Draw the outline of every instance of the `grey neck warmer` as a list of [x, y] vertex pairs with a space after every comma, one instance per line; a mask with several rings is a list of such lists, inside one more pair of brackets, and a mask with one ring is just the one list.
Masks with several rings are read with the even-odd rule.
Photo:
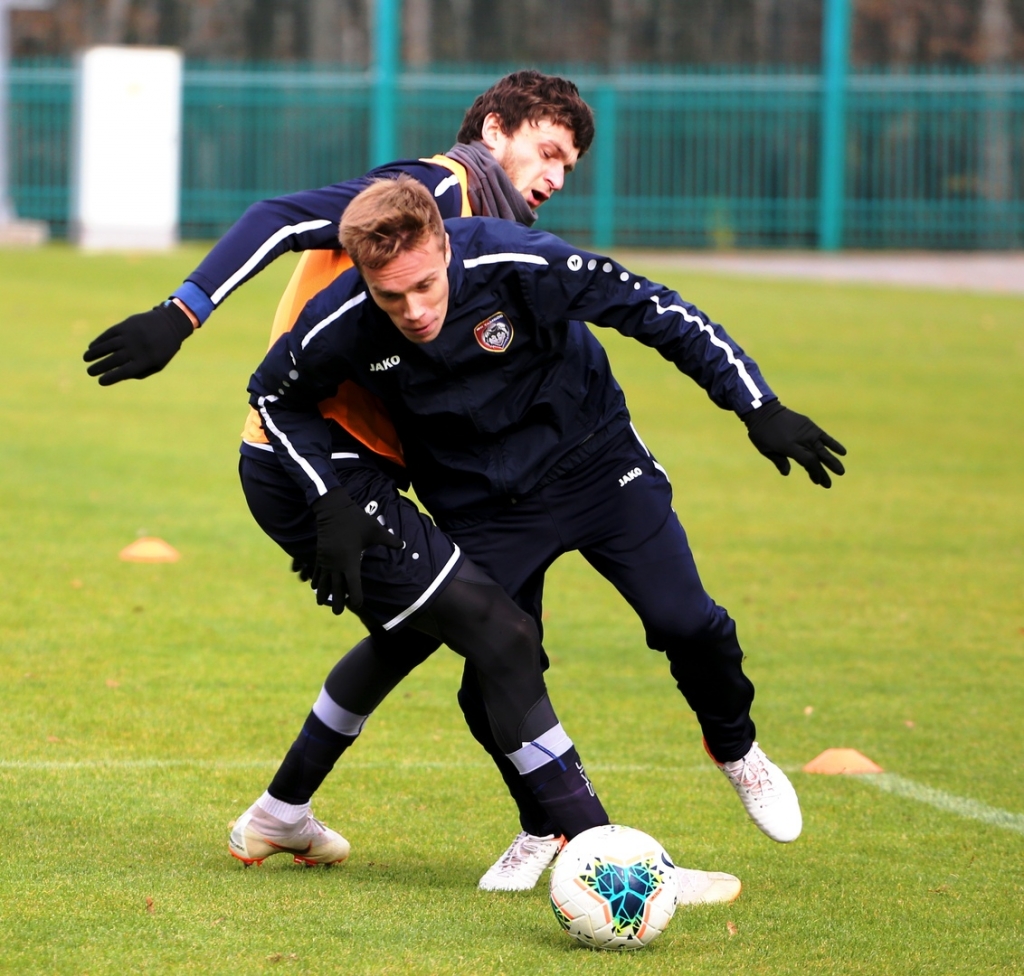
[[528, 205], [522, 195], [514, 186], [503, 168], [479, 140], [468, 144], [457, 143], [445, 154], [465, 166], [468, 174], [468, 191], [471, 208], [475, 215], [514, 220], [529, 227], [536, 221], [537, 215]]

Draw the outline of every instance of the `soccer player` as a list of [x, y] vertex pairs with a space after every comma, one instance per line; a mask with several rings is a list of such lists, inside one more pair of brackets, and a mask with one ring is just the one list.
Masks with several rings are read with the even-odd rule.
[[[355, 741], [370, 713], [407, 672], [443, 643], [470, 661], [478, 675], [492, 734], [528, 789], [567, 837], [609, 821], [571, 741], [557, 720], [543, 683], [539, 632], [534, 622], [397, 488], [384, 462], [332, 450], [329, 437], [322, 447], [331, 470], [329, 491], [315, 470], [307, 469], [315, 484], [325, 490], [309, 506], [284, 473], [264, 465], [243, 466], [243, 487], [257, 521], [298, 562], [312, 567], [312, 578], [322, 602], [330, 602], [332, 592], [342, 593], [374, 637], [360, 643], [332, 670], [300, 733], [266, 792], [236, 822], [229, 837], [229, 851], [249, 866], [282, 851], [309, 865], [339, 863], [349, 856], [349, 842], [311, 815], [310, 798], [339, 756]], [[269, 429], [287, 446], [288, 440], [265, 415]]]
[[[481, 219], [443, 221], [428, 191], [409, 178], [371, 185], [349, 206], [342, 220], [342, 242], [362, 275], [350, 270], [308, 304], [294, 330], [279, 339], [250, 383], [251, 402], [260, 412], [282, 465], [312, 507], [335, 491], [329, 430], [316, 405], [341, 382], [351, 379], [383, 400], [396, 425], [416, 492], [440, 525], [539, 622], [544, 570], [563, 552], [576, 548], [627, 598], [645, 625], [649, 646], [665, 652], [677, 684], [700, 720], [708, 752], [735, 788], [755, 823], [776, 841], [791, 842], [801, 831], [800, 806], [789, 780], [759, 749], [749, 711], [754, 689], [743, 673], [734, 622], [704, 591], [672, 505], [668, 478], [632, 429], [624, 400], [600, 345], [580, 320], [613, 327], [655, 348], [703, 387], [715, 403], [743, 418], [753, 443], [787, 475], [792, 457], [824, 488], [831, 484], [827, 469], [841, 475], [843, 447], [808, 419], [782, 406], [751, 359], [713, 322], [674, 293], [631, 273], [613, 261], [509, 222]], [[551, 822], [526, 795], [483, 721], [477, 677], [468, 662], [459, 700], [475, 735], [498, 763], [524, 817], [524, 831], [535, 841]], [[348, 576], [332, 568], [350, 564], [358, 543], [340, 537], [317, 539], [318, 597], [322, 602], [346, 592]]]
[[[570, 80], [526, 69], [507, 75], [475, 99], [462, 121], [455, 146], [428, 159], [398, 161], [379, 167], [363, 177], [256, 203], [243, 214], [167, 301], [108, 328], [91, 342], [84, 356], [90, 374], [105, 386], [129, 379], [143, 379], [163, 369], [191, 336], [233, 291], [287, 251], [304, 252], [279, 311], [272, 338], [291, 325], [307, 299], [352, 265], [338, 243], [339, 220], [350, 200], [376, 178], [406, 173], [421, 181], [433, 193], [443, 217], [482, 215], [518, 221], [528, 226], [536, 220], [539, 207], [563, 187], [566, 176], [591, 145], [594, 134], [593, 113]], [[270, 448], [254, 414], [243, 433], [247, 442]]]

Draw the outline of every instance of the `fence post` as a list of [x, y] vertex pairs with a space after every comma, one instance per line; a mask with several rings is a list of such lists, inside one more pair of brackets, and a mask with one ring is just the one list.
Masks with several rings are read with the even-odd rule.
[[9, 25], [10, 11], [17, 9], [39, 10], [46, 9], [49, 5], [49, 0], [0, 0], [0, 226], [15, 222], [16, 213], [10, 193], [9, 182], [9, 84], [10, 32]]
[[596, 122], [593, 157], [595, 168], [592, 201], [592, 236], [595, 249], [607, 249], [613, 247], [615, 230], [616, 150], [616, 91], [612, 80], [606, 80], [597, 91], [595, 100]]
[[822, 43], [822, 102], [819, 204], [819, 248], [826, 250], [838, 250], [842, 245], [845, 196], [846, 132], [846, 100], [851, 12], [850, 0], [825, 0], [824, 7]]
[[397, 155], [397, 93], [400, 29], [400, 0], [375, 0], [373, 96], [371, 118], [370, 165], [377, 166], [394, 160]]

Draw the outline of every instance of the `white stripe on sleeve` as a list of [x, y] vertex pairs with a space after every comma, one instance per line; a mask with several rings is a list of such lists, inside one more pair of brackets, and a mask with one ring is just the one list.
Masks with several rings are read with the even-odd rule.
[[464, 267], [470, 269], [483, 265], [513, 262], [517, 262], [547, 266], [549, 262], [543, 256], [531, 254], [510, 252], [503, 252], [464, 259]]
[[288, 236], [322, 228], [331, 224], [330, 220], [318, 219], [280, 228], [264, 242], [248, 260], [215, 291], [211, 297], [211, 301], [215, 306], [241, 281], [248, 275], [273, 248]]
[[439, 198], [451, 187], [459, 184], [459, 179], [456, 174], [452, 174], [438, 184], [434, 191], [435, 198]]
[[658, 296], [652, 296], [651, 300], [655, 303], [659, 314], [670, 312], [675, 312], [681, 315], [687, 322], [698, 325], [700, 329], [708, 334], [710, 342], [724, 351], [728, 361], [736, 370], [742, 381], [753, 397], [752, 406], [758, 409], [762, 404], [762, 394], [747, 371], [744, 363], [736, 359], [729, 344], [718, 338], [711, 326], [698, 316], [691, 315], [684, 307], [677, 305], [661, 306]]
[[364, 302], [367, 296], [367, 292], [361, 292], [344, 303], [344, 304], [314, 326], [303, 338], [301, 342], [301, 348], [305, 349], [308, 343], [322, 330], [336, 320], [346, 312]]
[[325, 495], [328, 490], [321, 478], [307, 460], [298, 453], [286, 435], [275, 425], [266, 408], [265, 403], [277, 401], [277, 396], [265, 396], [258, 399], [258, 407], [266, 428], [270, 430], [279, 440], [293, 460], [300, 466], [314, 484], [320, 496]]

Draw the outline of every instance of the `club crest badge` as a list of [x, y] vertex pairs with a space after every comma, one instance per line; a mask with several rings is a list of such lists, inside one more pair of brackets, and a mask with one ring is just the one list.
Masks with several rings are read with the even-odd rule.
[[497, 312], [474, 327], [474, 334], [479, 345], [488, 352], [504, 352], [510, 344], [514, 336], [514, 332], [512, 324], [503, 312]]

